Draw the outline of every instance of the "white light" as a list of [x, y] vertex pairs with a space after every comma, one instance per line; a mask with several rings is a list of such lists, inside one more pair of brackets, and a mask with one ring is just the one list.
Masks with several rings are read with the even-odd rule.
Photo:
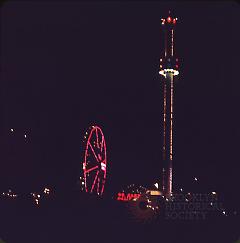
[[195, 176], [194, 180], [197, 181], [198, 180]]
[[11, 132], [15, 131], [13, 130], [15, 129], [11, 128]]
[[224, 210], [223, 212], [224, 216], [226, 213]]
[[163, 69], [165, 70], [160, 70], [159, 73], [160, 74], [164, 76], [165, 77], [166, 77], [166, 73], [173, 73], [174, 77], [175, 76], [179, 74], [179, 71], [172, 69]]
[[84, 181], [83, 180], [82, 185], [84, 185]]
[[216, 192], [214, 191], [211, 193], [214, 195], [216, 195]]
[[24, 137], [26, 138], [27, 136], [25, 133]]
[[104, 172], [106, 169], [106, 164], [101, 162], [101, 168]]
[[158, 190], [158, 183], [155, 183], [154, 185]]
[[161, 192], [157, 190], [147, 190], [147, 192], [146, 193], [151, 195], [155, 195], [153, 196], [157, 195], [161, 195]]
[[181, 187], [180, 191], [182, 192], [183, 190]]
[[50, 190], [47, 188], [45, 188], [44, 191], [45, 194], [49, 194]]

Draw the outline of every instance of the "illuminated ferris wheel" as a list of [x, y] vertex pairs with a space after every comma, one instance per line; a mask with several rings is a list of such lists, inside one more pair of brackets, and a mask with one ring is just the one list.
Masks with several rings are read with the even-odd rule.
[[86, 133], [84, 137], [85, 141], [85, 149], [83, 165], [83, 171], [85, 190], [86, 192], [95, 193], [99, 195], [103, 195], [106, 178], [107, 163], [106, 150], [106, 145], [103, 133], [100, 127], [96, 126], [91, 126]]

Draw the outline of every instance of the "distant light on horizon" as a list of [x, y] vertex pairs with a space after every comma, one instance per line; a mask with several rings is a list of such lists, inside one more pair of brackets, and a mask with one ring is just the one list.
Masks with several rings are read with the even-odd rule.
[[45, 194], [49, 194], [50, 193], [50, 189], [46, 188], [44, 188], [44, 192]]

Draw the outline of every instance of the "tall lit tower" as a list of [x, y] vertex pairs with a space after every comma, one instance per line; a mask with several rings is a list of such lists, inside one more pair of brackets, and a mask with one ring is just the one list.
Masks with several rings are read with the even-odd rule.
[[162, 186], [163, 194], [167, 197], [171, 196], [172, 191], [172, 185], [173, 147], [173, 114], [173, 106], [174, 88], [175, 76], [179, 74], [178, 67], [178, 58], [176, 58], [175, 53], [174, 38], [177, 18], [171, 16], [170, 11], [168, 17], [161, 19], [162, 23], [162, 27], [164, 32], [164, 54], [160, 61], [160, 68], [159, 73], [162, 77], [163, 97], [163, 164]]

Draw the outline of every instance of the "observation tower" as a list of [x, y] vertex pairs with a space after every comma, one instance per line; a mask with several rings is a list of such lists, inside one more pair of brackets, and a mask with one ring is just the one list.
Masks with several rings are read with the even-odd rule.
[[163, 163], [162, 186], [162, 191], [164, 196], [169, 197], [172, 192], [172, 185], [173, 147], [173, 127], [174, 129], [173, 120], [174, 114], [173, 110], [174, 92], [174, 85], [176, 76], [179, 74], [178, 67], [179, 69], [178, 59], [175, 55], [175, 48], [174, 43], [175, 37], [175, 33], [177, 18], [172, 16], [169, 10], [169, 15], [165, 18], [161, 19], [162, 23], [161, 24], [164, 34], [164, 54], [160, 60], [160, 66], [159, 73], [161, 77], [161, 81], [163, 93]]

